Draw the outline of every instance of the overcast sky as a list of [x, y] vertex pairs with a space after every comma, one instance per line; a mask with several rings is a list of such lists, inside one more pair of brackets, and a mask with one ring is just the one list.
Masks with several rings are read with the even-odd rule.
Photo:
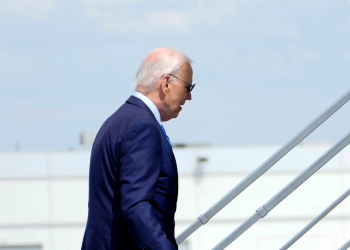
[[[342, 0], [223, 0], [219, 1], [211, 0], [186, 1], [92, 0], [63, 1], [59, 0], [0, 0], [0, 151], [11, 151], [18, 147], [22, 150], [65, 150], [71, 148], [79, 148], [79, 134], [84, 131], [97, 131], [105, 119], [117, 109], [134, 91], [131, 85], [136, 70], [147, 53], [158, 46], [170, 47], [183, 52], [193, 60], [194, 80], [197, 85], [193, 92], [193, 100], [186, 104], [179, 117], [164, 124], [172, 143], [210, 143], [217, 146], [264, 145], [277, 145], [285, 143], [350, 88], [350, 1]], [[342, 109], [307, 140], [335, 142], [348, 132], [350, 127], [350, 103]]]

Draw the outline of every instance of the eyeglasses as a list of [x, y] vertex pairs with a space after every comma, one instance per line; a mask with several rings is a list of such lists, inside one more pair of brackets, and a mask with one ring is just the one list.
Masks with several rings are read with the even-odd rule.
[[184, 81], [172, 74], [168, 74], [171, 76], [176, 78], [186, 84], [185, 88], [188, 90], [188, 93], [192, 93], [191, 92], [195, 86], [197, 84], [191, 84]]

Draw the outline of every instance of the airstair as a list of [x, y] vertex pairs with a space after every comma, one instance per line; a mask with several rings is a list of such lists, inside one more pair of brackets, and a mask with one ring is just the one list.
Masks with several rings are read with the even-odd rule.
[[[204, 225], [222, 209], [248, 187], [259, 178], [309, 135], [317, 128], [337, 111], [346, 103], [350, 100], [350, 90], [349, 90], [308, 125], [303, 129], [262, 164], [245, 178], [209, 209], [198, 217], [191, 225], [176, 238], [177, 244], [181, 243], [203, 225]], [[275, 195], [263, 205], [257, 209], [254, 213], [225, 238], [215, 246], [212, 250], [220, 250], [224, 249], [231, 244], [246, 231], [261, 219], [268, 215], [268, 213], [307, 180], [350, 143], [350, 132], [336, 143], [320, 157]], [[280, 250], [286, 250], [298, 240], [346, 198], [350, 195], [350, 188], [332, 203], [292, 238], [281, 247]], [[344, 250], [350, 248], [350, 240], [339, 247], [339, 250]]]

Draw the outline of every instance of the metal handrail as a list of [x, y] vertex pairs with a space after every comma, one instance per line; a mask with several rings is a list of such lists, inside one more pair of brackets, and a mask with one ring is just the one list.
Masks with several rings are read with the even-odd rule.
[[258, 221], [263, 218], [276, 206], [289, 195], [297, 188], [316, 172], [345, 147], [350, 143], [350, 132], [332, 147], [318, 159], [305, 170], [300, 174], [266, 203], [262, 207], [258, 208], [256, 212], [223, 240], [219, 244], [212, 249], [214, 250], [221, 250], [225, 248], [230, 244], [248, 229]]
[[350, 100], [350, 89], [345, 94], [329, 107], [315, 119], [275, 153], [262, 164], [255, 170], [245, 178], [223, 197], [203, 214], [199, 216], [197, 220], [190, 225], [187, 229], [177, 236], [176, 241], [178, 245], [182, 242], [200, 227], [205, 224], [215, 215], [244, 190], [249, 186], [268, 170], [289, 152], [332, 115], [340, 108], [346, 103]]
[[314, 219], [306, 226], [299, 232], [290, 240], [284, 245], [279, 249], [281, 250], [285, 250], [289, 248], [291, 246], [298, 240], [307, 232], [321, 220], [338, 205], [346, 198], [350, 195], [350, 188], [345, 192], [337, 199], [323, 211]]
[[340, 250], [345, 250], [349, 248], [350, 246], [350, 240], [346, 242], [343, 246], [338, 249]]

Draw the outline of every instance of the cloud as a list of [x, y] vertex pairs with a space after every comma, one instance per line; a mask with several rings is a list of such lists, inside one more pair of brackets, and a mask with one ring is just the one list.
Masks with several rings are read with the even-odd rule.
[[238, 73], [251, 74], [276, 74], [283, 75], [296, 73], [289, 69], [288, 69], [282, 65], [282, 57], [275, 51], [270, 49], [260, 48], [261, 49], [256, 49], [252, 51], [246, 56], [240, 56], [236, 54], [232, 57], [232, 70]]
[[[335, 31], [341, 32], [344, 31], [350, 31], [350, 18], [347, 18], [344, 23], [340, 24], [339, 24], [335, 27]], [[349, 1], [350, 1], [350, 0], [347, 0]]]
[[52, 12], [56, 9], [58, 4], [61, 0], [0, 0], [0, 15], [18, 16], [22, 16], [31, 18], [39, 20], [43, 20]]
[[[249, 13], [245, 9], [243, 14], [237, 11], [249, 2], [261, 2], [257, 0], [241, 0], [231, 1], [227, 0], [205, 1], [206, 0], [190, 1], [187, 6], [184, 1], [180, 1], [176, 6], [171, 5], [171, 2], [162, 2], [161, 9], [156, 2], [151, 3], [152, 8], [138, 0], [121, 2], [115, 1], [105, 0], [101, 2], [97, 0], [79, 0], [83, 4], [85, 15], [98, 21], [106, 31], [127, 33], [132, 32], [151, 34], [158, 32], [163, 32], [175, 34], [182, 34], [190, 32], [202, 26], [206, 28], [226, 27], [227, 33], [232, 34], [238, 39], [250, 39], [263, 38], [273, 36], [285, 37], [293, 39], [299, 39], [301, 34], [297, 26], [292, 23], [285, 22], [282, 18], [278, 17], [273, 18], [260, 13], [257, 17], [254, 9], [248, 9]], [[256, 3], [257, 7], [261, 7], [262, 3]]]
[[[348, 59], [350, 59], [350, 52], [346, 52], [345, 54], [344, 52], [344, 57]], [[350, 0], [349, 0], [349, 1], [350, 1]]]
[[[187, 33], [203, 25], [208, 29], [208, 25], [214, 27], [219, 25], [228, 27], [228, 32], [235, 34], [237, 38], [244, 39], [249, 39], [259, 37], [278, 36], [296, 39], [300, 38], [300, 31], [293, 23], [286, 23], [280, 18], [268, 18], [264, 15], [260, 18], [256, 18], [255, 9], [240, 16], [234, 14], [248, 2], [257, 2], [258, 7], [266, 2], [262, 3], [258, 0], [215, 0], [211, 1], [203, 0], [196, 0], [181, 1], [177, 2], [153, 0], [146, 3], [140, 0], [127, 0], [123, 1], [111, 0], [75, 0], [80, 3], [87, 17], [96, 20], [105, 30], [113, 32], [128, 33], [132, 32], [150, 34], [158, 32], [163, 32], [179, 34]], [[51, 13], [57, 9], [58, 4], [64, 0], [2, 0], [0, 3], [0, 14], [7, 15], [23, 16], [39, 20], [43, 20]]]
[[240, 58], [239, 63], [247, 72], [256, 73], [258, 74], [265, 73], [283, 74], [281, 75], [293, 73], [282, 65], [282, 59], [280, 55], [276, 52], [274, 50], [268, 49], [256, 49], [250, 53], [248, 57], [244, 58]]
[[297, 46], [288, 46], [286, 49], [286, 51], [292, 54], [293, 59], [295, 63], [308, 63], [321, 58], [322, 57], [322, 53], [318, 51], [304, 48]]
[[284, 22], [282, 18], [276, 17], [266, 17], [262, 18], [258, 18], [253, 20], [245, 18], [243, 21], [239, 22], [233, 26], [230, 32], [244, 39], [252, 39], [266, 37], [275, 36], [284, 37], [297, 40], [301, 37], [301, 33], [297, 26], [292, 23], [288, 23]]
[[153, 33], [159, 31], [177, 32], [181, 29], [185, 29], [185, 24], [187, 20], [187, 15], [181, 12], [171, 11], [149, 11], [140, 16], [143, 17], [133, 17], [134, 14], [127, 11], [106, 11], [102, 8], [86, 8], [85, 13], [88, 17], [96, 19], [100, 21], [104, 29], [110, 31], [127, 33], [132, 32], [149, 33]]
[[17, 55], [9, 52], [1, 52], [0, 50], [0, 76], [9, 77], [14, 77], [21, 76], [36, 72], [41, 71], [47, 68], [48, 65], [44, 66], [42, 63], [35, 59], [23, 57]]
[[[174, 33], [181, 33], [186, 32], [203, 23], [214, 25], [220, 24], [224, 16], [232, 14], [237, 11], [237, 4], [240, 4], [257, 0], [244, 0], [230, 1], [224, 0], [212, 1], [208, 6], [208, 1], [200, 0], [191, 4], [196, 7], [194, 8], [180, 2], [175, 8], [171, 3], [162, 2], [161, 9], [156, 7], [151, 10], [148, 5], [146, 7], [142, 5], [142, 1], [136, 0], [123, 2], [106, 0], [102, 1], [94, 0], [80, 0], [84, 8], [85, 14], [89, 17], [99, 20], [102, 25], [106, 30], [120, 32], [131, 32], [152, 33], [160, 31], [164, 31]], [[152, 5], [157, 6], [157, 2]]]
[[[343, 29], [347, 31], [350, 31], [350, 18], [348, 18], [345, 22], [343, 26]], [[347, 0], [349, 1], [350, 1], [350, 0]]]
[[28, 104], [23, 104], [18, 104], [9, 109], [8, 116], [12, 119], [18, 121], [46, 120], [71, 121], [79, 121], [83, 120], [85, 121], [100, 120], [104, 119], [110, 115], [106, 112], [99, 110], [82, 107], [69, 108], [59, 107], [47, 107], [38, 105]]

